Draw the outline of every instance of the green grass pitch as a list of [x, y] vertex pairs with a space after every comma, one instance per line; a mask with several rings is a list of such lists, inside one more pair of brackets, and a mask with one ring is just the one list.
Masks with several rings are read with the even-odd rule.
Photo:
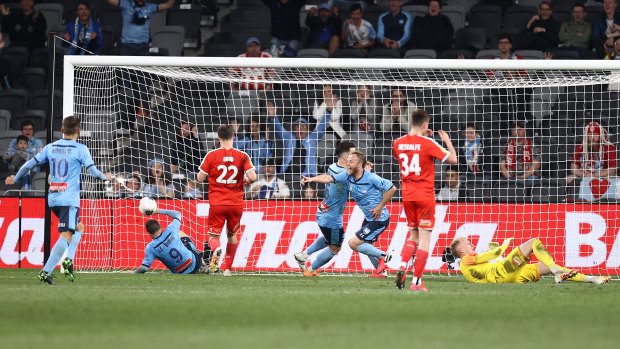
[[395, 289], [392, 277], [385, 279], [346, 277], [303, 278], [298, 276], [246, 276], [194, 275], [184, 276], [156, 273], [137, 275], [114, 273], [77, 273], [75, 283], [70, 283], [54, 271], [56, 286], [42, 285], [35, 277], [37, 270], [1, 269], [0, 274], [0, 348], [131, 348], [135, 349], [172, 348], [394, 348], [614, 348], [620, 347], [620, 282], [612, 281], [606, 285], [567, 283], [555, 286], [550, 278], [534, 284], [514, 285], [480, 285], [467, 283], [462, 277], [427, 277], [424, 282], [431, 291], [427, 294], [417, 294]]

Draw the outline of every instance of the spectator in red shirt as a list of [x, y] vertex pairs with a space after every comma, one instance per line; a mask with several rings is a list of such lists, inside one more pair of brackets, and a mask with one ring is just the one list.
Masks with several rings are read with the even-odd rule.
[[[236, 78], [255, 80], [257, 82], [249, 82], [231, 83], [231, 90], [235, 91], [239, 90], [264, 91], [272, 90], [273, 84], [264, 84], [263, 80], [271, 77], [275, 74], [273, 69], [263, 68], [233, 68], [231, 71], [231, 75]], [[246, 51], [237, 57], [256, 58], [272, 58], [271, 54], [262, 51], [261, 44], [258, 38], [254, 37], [250, 37], [246, 43]]]
[[539, 150], [527, 136], [524, 125], [518, 122], [512, 130], [512, 135], [502, 154], [500, 163], [501, 177], [504, 179], [518, 178], [516, 179], [534, 179], [539, 178], [537, 171], [541, 168], [540, 154]]
[[572, 159], [571, 166], [571, 174], [566, 178], [567, 184], [571, 184], [576, 178], [580, 178], [596, 177], [603, 178], [616, 176], [616, 149], [614, 145], [608, 141], [608, 132], [599, 124], [595, 122], [590, 122], [584, 129], [583, 138], [582, 143], [576, 146]]

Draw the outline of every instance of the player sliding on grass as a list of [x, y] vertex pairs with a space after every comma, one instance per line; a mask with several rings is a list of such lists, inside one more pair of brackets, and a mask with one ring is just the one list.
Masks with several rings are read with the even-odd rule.
[[221, 147], [211, 151], [206, 155], [199, 169], [197, 180], [202, 183], [209, 176], [209, 190], [208, 194], [210, 204], [208, 220], [208, 232], [209, 236], [208, 245], [213, 252], [209, 266], [204, 268], [204, 272], [216, 272], [223, 253], [219, 238], [225, 223], [226, 223], [228, 240], [225, 257], [221, 267], [224, 276], [231, 276], [230, 269], [235, 256], [238, 244], [237, 235], [240, 229], [240, 221], [243, 210], [243, 185], [248, 186], [257, 179], [255, 169], [248, 155], [244, 152], [233, 148], [234, 132], [232, 125], [220, 125], [217, 132]]
[[389, 225], [389, 212], [385, 206], [389, 202], [396, 191], [395, 186], [388, 180], [384, 179], [373, 173], [363, 170], [366, 163], [365, 155], [359, 151], [354, 151], [347, 158], [347, 171], [336, 174], [324, 174], [310, 178], [302, 175], [302, 185], [313, 182], [320, 183], [341, 183], [345, 185], [364, 214], [365, 218], [362, 227], [348, 242], [350, 247], [360, 253], [366, 254], [375, 268], [375, 274], [387, 274], [385, 263], [389, 262], [390, 257], [388, 253], [379, 250], [374, 245], [380, 235]]
[[92, 159], [89, 149], [84, 145], [77, 142], [80, 131], [80, 120], [74, 116], [69, 116], [62, 121], [62, 130], [64, 138], [45, 146], [41, 152], [23, 165], [15, 176], [8, 177], [5, 182], [9, 185], [20, 182], [23, 177], [35, 166], [49, 163], [50, 173], [50, 181], [48, 199], [48, 203], [52, 211], [57, 216], [59, 221], [58, 230], [60, 237], [52, 249], [49, 257], [43, 269], [38, 275], [40, 281], [54, 285], [52, 273], [66, 250], [68, 255], [62, 262], [64, 273], [68, 280], [74, 282], [73, 265], [73, 260], [80, 240], [84, 231], [84, 226], [79, 219], [80, 195], [80, 179], [82, 166], [86, 167], [90, 175], [101, 180], [112, 180], [109, 173], [104, 174], [97, 169]]
[[[457, 238], [450, 244], [450, 251], [455, 257], [461, 258], [460, 267], [462, 273], [468, 281], [476, 283], [521, 283], [538, 281], [541, 275], [554, 274], [556, 283], [560, 283], [566, 280], [599, 284], [607, 283], [610, 276], [589, 276], [582, 274], [575, 270], [571, 270], [558, 265], [554, 261], [552, 257], [539, 239], [531, 239], [515, 248], [508, 254], [505, 260], [495, 263], [488, 261], [500, 258], [514, 238], [505, 239], [502, 245], [483, 253], [477, 255], [474, 251], [474, 245], [465, 238]], [[533, 253], [539, 261], [538, 263], [528, 263]]]
[[[427, 136], [433, 133], [428, 129], [430, 117], [424, 110], [416, 110], [410, 116], [410, 130], [408, 134], [395, 140], [393, 144], [394, 157], [399, 161], [402, 184], [403, 203], [409, 229], [409, 235], [402, 252], [402, 261], [395, 280], [397, 288], [403, 289], [405, 284], [406, 268], [415, 252], [414, 275], [410, 290], [429, 291], [422, 283], [421, 278], [428, 256], [430, 237], [435, 221], [435, 196], [434, 189], [435, 171], [434, 158], [450, 164], [457, 164], [456, 152], [446, 132], [438, 131], [439, 135], [449, 149], [447, 150]], [[416, 253], [416, 243], [418, 248]]]
[[[331, 183], [326, 185], [324, 200], [319, 205], [316, 215], [316, 221], [323, 235], [318, 237], [306, 250], [295, 254], [294, 256], [300, 267], [303, 271], [304, 276], [318, 276], [318, 269], [330, 261], [340, 250], [344, 239], [343, 218], [344, 211], [348, 200], [348, 195], [347, 186], [343, 183]], [[347, 159], [350, 153], [355, 151], [354, 143], [345, 141], [338, 144], [336, 148], [336, 153], [339, 160], [328, 167], [328, 174], [333, 176], [342, 173], [346, 172]], [[323, 250], [313, 262], [310, 268], [306, 268], [306, 262], [310, 254]]]
[[145, 256], [140, 267], [132, 272], [135, 274], [139, 274], [147, 272], [155, 259], [159, 260], [174, 274], [194, 274], [199, 271], [202, 264], [202, 259], [196, 247], [192, 241], [187, 235], [180, 231], [182, 214], [178, 211], [161, 209], [157, 208], [153, 214], [164, 214], [174, 219], [162, 232], [162, 228], [157, 220], [151, 219], [145, 223], [145, 227], [152, 240], [145, 249]]

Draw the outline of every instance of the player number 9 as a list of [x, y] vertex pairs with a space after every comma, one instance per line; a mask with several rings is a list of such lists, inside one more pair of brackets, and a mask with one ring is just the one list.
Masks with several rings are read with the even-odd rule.
[[177, 249], [173, 248], [171, 250], [170, 248], [169, 254], [171, 258], [176, 259], [176, 262], [179, 263], [180, 263], [182, 259], [182, 255], [181, 254]]

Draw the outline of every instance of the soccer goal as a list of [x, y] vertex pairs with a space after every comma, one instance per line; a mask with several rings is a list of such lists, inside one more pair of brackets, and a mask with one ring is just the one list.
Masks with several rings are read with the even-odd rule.
[[[314, 217], [325, 188], [300, 186], [300, 173], [321, 174], [335, 161], [334, 147], [342, 140], [352, 141], [374, 165], [372, 171], [400, 186], [400, 165], [392, 155], [392, 141], [406, 133], [409, 113], [419, 107], [431, 115], [430, 129], [447, 131], [459, 153], [459, 165], [451, 167], [436, 163], [437, 207], [427, 271], [436, 274], [453, 274], [459, 266], [441, 258], [454, 237], [467, 236], [481, 253], [487, 250], [488, 243], [515, 236], [515, 245], [538, 236], [559, 264], [594, 274], [620, 275], [620, 216], [618, 209], [620, 185], [616, 175], [616, 148], [619, 140], [620, 90], [620, 61], [472, 60], [270, 59], [170, 57], [99, 57], [65, 56], [63, 114], [76, 114], [82, 121], [81, 141], [88, 145], [98, 166], [128, 180], [127, 185], [102, 185], [84, 176], [82, 216], [88, 226], [76, 258], [76, 268], [107, 271], [138, 267], [149, 239], [144, 230], [145, 217], [138, 212], [138, 196], [155, 195], [160, 206], [183, 212], [182, 228], [201, 249], [207, 238], [208, 188], [193, 180], [204, 154], [219, 146], [215, 132], [220, 124], [235, 123], [237, 144], [248, 152], [260, 175], [267, 171], [266, 180], [247, 190], [239, 247], [232, 270], [257, 273], [298, 272], [293, 254], [305, 249], [320, 233]], [[348, 248], [346, 242], [361, 226], [365, 217], [352, 200], [344, 212], [345, 245], [324, 271], [355, 275], [372, 272], [371, 261]], [[391, 224], [377, 242], [378, 248], [392, 252], [391, 271], [399, 266], [401, 250], [408, 233], [399, 191], [389, 205]], [[332, 109], [329, 120], [324, 120], [327, 98]], [[168, 217], [156, 217], [165, 223]]]

